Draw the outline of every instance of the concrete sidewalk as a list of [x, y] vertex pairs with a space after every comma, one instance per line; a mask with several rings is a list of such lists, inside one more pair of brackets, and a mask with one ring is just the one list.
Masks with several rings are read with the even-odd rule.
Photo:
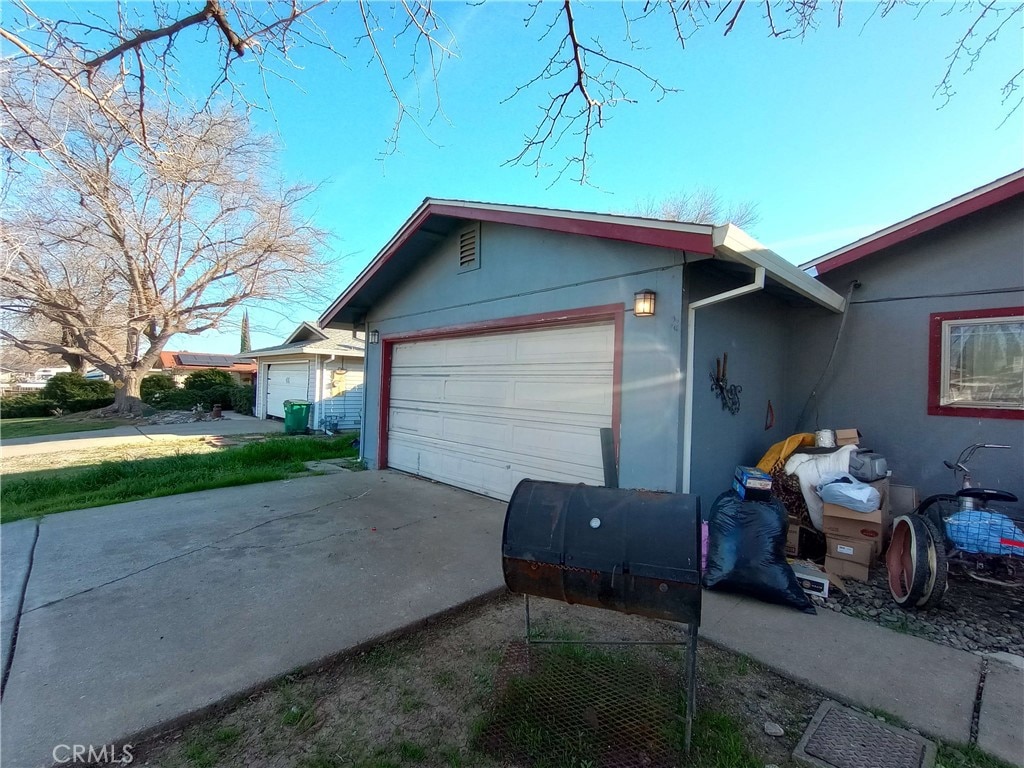
[[701, 635], [715, 644], [746, 655], [789, 678], [818, 689], [840, 701], [893, 714], [924, 734], [950, 742], [968, 743], [979, 693], [978, 747], [1014, 765], [1024, 766], [1024, 670], [1004, 662], [948, 647], [828, 610], [819, 610], [817, 617], [738, 596], [705, 591]]
[[164, 424], [114, 427], [109, 429], [0, 440], [0, 456], [7, 458], [121, 445], [142, 444], [158, 440], [171, 440], [190, 437], [196, 438], [244, 434], [275, 433], [283, 432], [283, 422], [230, 413], [225, 418], [214, 421], [189, 422], [181, 424]]
[[[502, 588], [500, 542], [504, 505], [463, 491], [389, 472], [355, 472], [202, 492], [53, 515], [41, 519], [10, 674], [3, 696], [1, 764], [6, 768], [33, 768], [51, 763], [55, 744], [107, 744], [174, 720], [292, 671], [422, 621]], [[5, 591], [22, 583], [35, 521], [22, 530], [2, 526]]]

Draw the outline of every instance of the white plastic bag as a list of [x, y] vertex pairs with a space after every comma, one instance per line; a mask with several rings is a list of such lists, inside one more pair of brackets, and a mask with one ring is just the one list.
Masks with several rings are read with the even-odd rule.
[[794, 453], [786, 463], [785, 470], [788, 474], [795, 474], [799, 480], [801, 491], [807, 505], [810, 518], [815, 528], [821, 531], [823, 524], [823, 503], [815, 488], [821, 481], [823, 475], [830, 472], [849, 472], [850, 454], [858, 447], [854, 445], [847, 445], [832, 453], [820, 455]]
[[869, 513], [879, 508], [881, 499], [878, 491], [868, 484], [858, 480], [848, 473], [837, 472], [824, 474], [816, 489], [823, 502], [835, 504], [860, 512]]

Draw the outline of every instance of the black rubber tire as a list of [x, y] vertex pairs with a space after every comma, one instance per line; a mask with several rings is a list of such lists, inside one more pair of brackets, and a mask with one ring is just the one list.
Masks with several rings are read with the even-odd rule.
[[931, 608], [940, 604], [945, 594], [947, 587], [948, 566], [946, 552], [946, 541], [944, 536], [929, 517], [921, 517], [929, 542], [927, 561], [929, 571], [922, 598], [917, 602], [917, 607], [921, 609]]
[[[931, 539], [922, 517], [912, 514], [898, 517], [893, 523], [893, 534], [889, 549], [886, 555], [886, 562], [889, 573], [890, 592], [897, 605], [906, 610], [913, 610], [924, 596], [924, 591], [930, 575], [928, 552], [931, 545]], [[892, 581], [894, 571], [907, 572], [906, 566], [898, 567], [903, 558], [909, 556], [909, 573], [904, 581], [906, 587], [905, 594], [897, 594]]]
[[919, 504], [913, 513], [929, 520], [941, 536], [942, 541], [946, 542], [945, 531], [945, 519], [959, 510], [960, 501], [957, 496], [946, 494], [937, 494], [929, 497]]

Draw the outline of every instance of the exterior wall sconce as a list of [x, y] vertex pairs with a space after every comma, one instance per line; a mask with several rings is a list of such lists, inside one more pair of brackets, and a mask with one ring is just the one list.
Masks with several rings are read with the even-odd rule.
[[375, 344], [379, 343], [380, 337], [378, 330], [373, 330], [369, 332], [369, 336], [368, 340], [370, 344]]
[[655, 292], [648, 289], [645, 289], [634, 293], [634, 315], [637, 317], [646, 317], [655, 315], [655, 300], [656, 296]]

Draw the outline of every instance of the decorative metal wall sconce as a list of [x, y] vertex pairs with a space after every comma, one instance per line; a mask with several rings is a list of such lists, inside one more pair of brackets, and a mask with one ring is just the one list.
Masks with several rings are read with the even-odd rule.
[[716, 371], [708, 374], [712, 382], [711, 388], [717, 398], [721, 400], [723, 410], [729, 411], [732, 415], [736, 415], [740, 409], [740, 401], [739, 396], [743, 388], [739, 385], [729, 385], [727, 377], [727, 364], [728, 360], [727, 353], [723, 353], [722, 359], [716, 358]]

